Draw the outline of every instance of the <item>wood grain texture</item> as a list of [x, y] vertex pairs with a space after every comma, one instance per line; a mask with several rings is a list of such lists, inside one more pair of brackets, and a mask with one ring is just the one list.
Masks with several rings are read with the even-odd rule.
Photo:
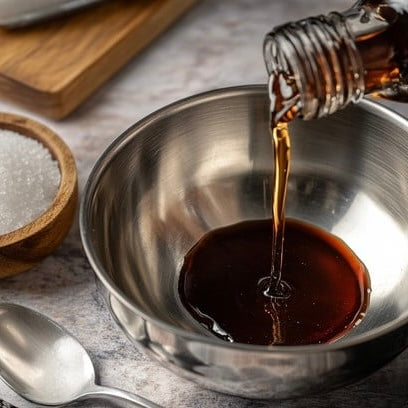
[[32, 222], [21, 228], [4, 235], [0, 235], [0, 278], [15, 275], [29, 269], [55, 250], [66, 236], [73, 222], [78, 199], [77, 174], [75, 162], [71, 152], [62, 140], [50, 129], [37, 122], [18, 115], [4, 113], [0, 113], [0, 128], [14, 131], [37, 140], [50, 150], [52, 156], [58, 163], [61, 175], [60, 187], [49, 209], [42, 215]]
[[35, 26], [16, 30], [0, 29], [0, 41], [2, 45], [0, 56], [0, 94], [2, 98], [8, 98], [36, 112], [57, 119], [64, 118], [129, 60], [140, 51], [189, 8], [197, 0], [117, 0], [104, 3], [69, 16]]

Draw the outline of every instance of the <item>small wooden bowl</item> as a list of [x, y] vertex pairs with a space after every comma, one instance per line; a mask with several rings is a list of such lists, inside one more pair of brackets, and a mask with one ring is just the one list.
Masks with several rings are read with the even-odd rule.
[[61, 176], [60, 185], [54, 200], [48, 210], [32, 222], [18, 229], [6, 234], [0, 235], [0, 278], [16, 275], [31, 268], [56, 249], [65, 237], [69, 230], [74, 218], [78, 199], [77, 174], [75, 162], [71, 152], [64, 142], [50, 129], [39, 123], [21, 116], [7, 113], [0, 113], [0, 129], [7, 129], [37, 140], [50, 150], [52, 156], [58, 163]]

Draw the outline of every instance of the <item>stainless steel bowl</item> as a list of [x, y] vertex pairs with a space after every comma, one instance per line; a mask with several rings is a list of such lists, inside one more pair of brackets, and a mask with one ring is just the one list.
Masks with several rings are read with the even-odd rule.
[[201, 236], [211, 229], [245, 220], [270, 217], [270, 204], [265, 202], [265, 183], [273, 169], [271, 145], [268, 129], [268, 101], [265, 87], [249, 86], [214, 91], [189, 98], [164, 108], [131, 127], [110, 146], [98, 161], [89, 179], [81, 205], [80, 222], [83, 244], [112, 313], [122, 329], [138, 346], [171, 370], [205, 387], [223, 392], [250, 398], [286, 398], [325, 390], [352, 382], [372, 372], [400, 353], [408, 343], [408, 121], [369, 100], [325, 119], [310, 122], [296, 121], [291, 125], [293, 159], [286, 214], [318, 225], [342, 238], [368, 267], [372, 286], [371, 301], [365, 318], [359, 326], [343, 338], [332, 344], [304, 346], [255, 346], [227, 343], [213, 337], [192, 320], [183, 308], [177, 294], [178, 275], [185, 254]]

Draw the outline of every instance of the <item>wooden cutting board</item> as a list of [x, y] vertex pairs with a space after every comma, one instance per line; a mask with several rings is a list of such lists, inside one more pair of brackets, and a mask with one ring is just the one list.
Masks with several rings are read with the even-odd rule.
[[65, 17], [31, 27], [12, 30], [0, 29], [0, 98], [9, 99], [43, 115], [58, 119], [65, 117], [130, 59], [139, 52], [191, 6], [196, 0], [112, 0]]

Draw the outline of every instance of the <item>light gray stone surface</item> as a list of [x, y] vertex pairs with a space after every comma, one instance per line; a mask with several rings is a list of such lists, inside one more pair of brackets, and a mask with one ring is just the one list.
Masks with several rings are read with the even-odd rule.
[[[128, 127], [149, 113], [173, 101], [205, 90], [240, 84], [265, 83], [266, 79], [261, 46], [264, 35], [272, 26], [308, 15], [347, 8], [352, 2], [341, 0], [209, 0], [201, 2], [180, 21], [127, 66], [67, 119], [59, 122], [44, 119], [8, 103], [0, 102], [0, 111], [17, 112], [38, 119], [57, 131], [73, 151], [78, 165], [80, 193], [95, 161], [112, 140]], [[281, 402], [259, 402], [235, 398], [204, 390], [176, 376], [138, 352], [115, 325], [96, 289], [93, 273], [82, 250], [76, 221], [69, 235], [57, 252], [29, 272], [0, 282], [0, 300], [14, 302], [32, 307], [52, 317], [75, 335], [90, 352], [102, 383], [137, 392], [167, 407], [284, 407], [400, 407], [408, 404], [408, 353], [404, 353], [388, 366], [362, 382], [330, 393], [305, 399]], [[0, 396], [22, 408], [35, 406], [18, 397], [0, 381]], [[408, 106], [393, 104], [395, 108], [408, 117]], [[103, 403], [91, 402], [79, 406], [104, 407]]]

